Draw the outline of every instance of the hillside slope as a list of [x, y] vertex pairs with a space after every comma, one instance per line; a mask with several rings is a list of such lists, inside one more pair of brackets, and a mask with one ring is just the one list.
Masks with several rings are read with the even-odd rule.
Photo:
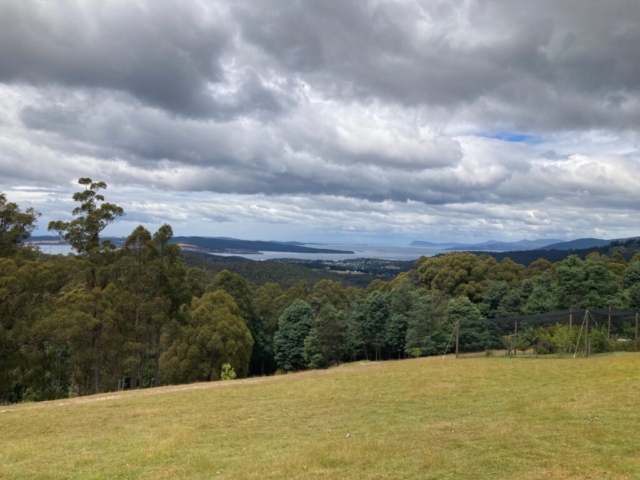
[[640, 390], [637, 353], [581, 359], [561, 358], [439, 358], [352, 364], [329, 370], [273, 377], [162, 388], [0, 408], [0, 478], [89, 478], [297, 479], [318, 478], [362, 479], [487, 478], [531, 479], [550, 478], [638, 478], [640, 474], [640, 414], [637, 407]]

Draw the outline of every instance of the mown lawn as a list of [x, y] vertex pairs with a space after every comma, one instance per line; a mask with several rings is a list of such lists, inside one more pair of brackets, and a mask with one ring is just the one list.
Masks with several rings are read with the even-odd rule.
[[563, 358], [439, 358], [352, 364], [333, 369], [259, 379], [163, 388], [35, 404], [0, 407], [0, 478], [106, 478], [282, 479], [297, 478], [366, 479], [550, 479], [640, 479], [640, 354], [620, 354], [581, 359]]

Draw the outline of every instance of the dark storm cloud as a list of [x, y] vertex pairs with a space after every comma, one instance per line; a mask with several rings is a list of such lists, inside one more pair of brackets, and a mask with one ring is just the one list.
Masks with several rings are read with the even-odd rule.
[[256, 74], [249, 69], [236, 79], [231, 91], [216, 96], [216, 87], [228, 83], [227, 73], [222, 64], [224, 54], [233, 52], [233, 34], [226, 19], [225, 9], [202, 5], [195, 2], [176, 2], [165, 0], [149, 2], [108, 2], [62, 1], [58, 2], [7, 0], [0, 3], [0, 82], [26, 83], [42, 87], [56, 84], [74, 88], [104, 89], [128, 93], [138, 101], [154, 105], [180, 115], [215, 118], [226, 118], [252, 111], [277, 111], [282, 108], [274, 93], [264, 86]]
[[539, 129], [614, 126], [634, 126], [640, 117], [637, 102], [640, 85], [640, 21], [640, 3], [633, 0], [602, 2], [595, 0], [544, 1], [521, 3], [506, 1], [387, 2], [283, 2], [274, 0], [260, 3], [261, 9], [249, 1], [233, 11], [246, 40], [291, 74], [301, 75], [330, 94], [349, 98], [355, 96], [382, 98], [407, 105], [419, 104], [452, 110], [473, 107], [476, 119]]
[[633, 0], [619, 0], [604, 3], [597, 0], [540, 1], [517, 4], [504, 0], [481, 1], [409, 2], [348, 1], [340, 2], [292, 1], [175, 2], [170, 0], [148, 2], [36, 1], [6, 0], [0, 4], [0, 82], [23, 82], [41, 86], [52, 84], [127, 92], [139, 101], [182, 115], [221, 119], [260, 112], [275, 113], [287, 108], [284, 98], [266, 79], [274, 73], [291, 82], [283, 87], [290, 95], [298, 78], [326, 96], [348, 101], [354, 98], [379, 99], [408, 106], [421, 105], [454, 113], [463, 107], [474, 120], [510, 125], [520, 128], [596, 128], [609, 125], [633, 127], [640, 118], [637, 101], [640, 87], [640, 3]]

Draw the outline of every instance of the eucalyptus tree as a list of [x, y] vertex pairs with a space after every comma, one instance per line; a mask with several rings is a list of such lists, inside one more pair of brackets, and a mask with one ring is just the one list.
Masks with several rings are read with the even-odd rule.
[[98, 192], [107, 188], [106, 182], [94, 182], [89, 178], [79, 178], [78, 183], [86, 188], [82, 191], [74, 193], [72, 199], [81, 204], [72, 210], [72, 215], [77, 217], [70, 221], [51, 221], [48, 226], [48, 230], [55, 231], [80, 254], [85, 254], [100, 246], [100, 233], [118, 218], [124, 216], [124, 209], [114, 204], [106, 202], [104, 196]]
[[[51, 221], [48, 226], [48, 230], [57, 232], [63, 240], [67, 241], [78, 254], [78, 262], [85, 275], [86, 282], [67, 292], [60, 302], [60, 309], [67, 312], [70, 319], [75, 319], [78, 326], [69, 325], [70, 339], [79, 349], [74, 353], [82, 359], [76, 362], [77, 379], [80, 393], [99, 393], [101, 389], [101, 377], [106, 358], [106, 351], [112, 340], [109, 335], [116, 331], [113, 299], [114, 289], [109, 287], [113, 279], [114, 266], [118, 257], [115, 247], [111, 242], [101, 242], [100, 235], [106, 227], [125, 214], [122, 207], [106, 202], [104, 197], [100, 192], [108, 187], [104, 182], [95, 182], [89, 178], [81, 178], [77, 181], [85, 189], [73, 194], [73, 200], [80, 204], [71, 212], [75, 218], [70, 221]], [[53, 315], [59, 317], [60, 311]]]
[[28, 239], [36, 227], [36, 222], [40, 214], [32, 208], [28, 208], [22, 211], [16, 203], [8, 202], [5, 194], [0, 193], [0, 257], [5, 257], [15, 253], [17, 248], [24, 240]]

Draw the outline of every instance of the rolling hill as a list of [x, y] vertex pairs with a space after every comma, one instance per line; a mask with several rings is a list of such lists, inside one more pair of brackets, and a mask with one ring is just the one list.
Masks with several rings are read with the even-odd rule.
[[439, 479], [623, 479], [640, 478], [640, 431], [637, 427], [639, 387], [637, 380], [639, 353], [587, 358], [478, 357], [457, 359], [436, 357], [375, 363], [360, 362], [324, 370], [249, 379], [165, 387], [0, 407], [0, 479], [48, 478], [225, 479]]
[[[515, 242], [505, 242], [491, 241], [475, 244], [466, 244], [452, 243], [452, 244], [415, 241], [410, 245], [429, 246], [441, 248], [446, 251], [467, 251], [477, 253], [496, 253], [500, 252], [521, 254], [519, 252], [532, 251], [555, 251], [559, 252], [578, 251], [600, 248], [604, 248], [615, 245], [626, 245], [639, 239], [640, 237], [629, 237], [631, 238], [615, 239], [584, 238], [567, 241], [555, 239], [523, 240]], [[555, 258], [565, 258], [567, 254], [561, 253], [540, 253], [541, 257], [547, 258], [551, 256]]]
[[617, 240], [609, 240], [593, 238], [583, 238], [570, 241], [561, 242], [548, 245], [540, 248], [547, 250], [577, 250], [598, 247], [604, 247]]

